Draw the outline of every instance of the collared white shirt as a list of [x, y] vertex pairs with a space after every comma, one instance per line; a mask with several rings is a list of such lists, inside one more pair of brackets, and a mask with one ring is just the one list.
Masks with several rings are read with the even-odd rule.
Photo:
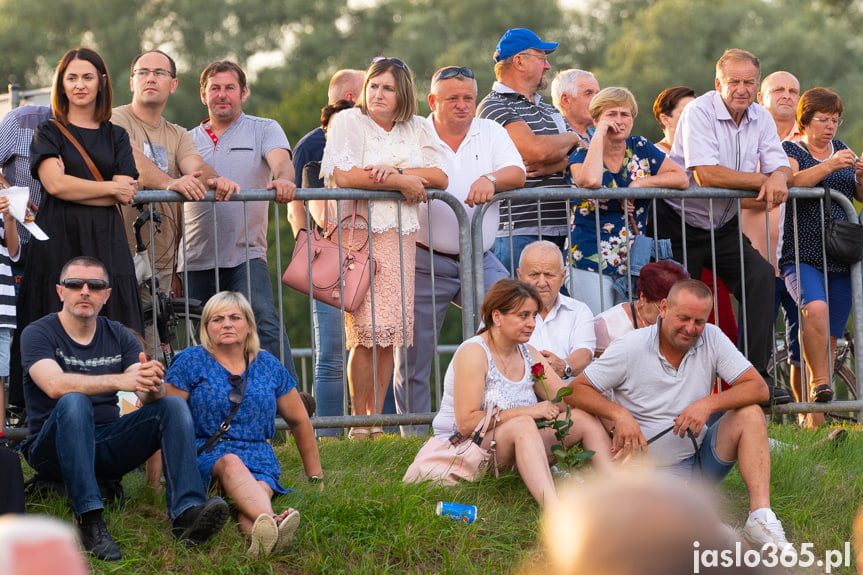
[[[669, 158], [687, 170], [690, 177], [690, 186], [697, 186], [694, 176], [694, 168], [701, 166], [721, 166], [741, 172], [770, 174], [781, 167], [789, 167], [789, 161], [781, 145], [774, 120], [768, 111], [757, 103], [750, 104], [739, 125], [735, 122], [718, 92], [710, 91], [697, 98], [685, 107], [680, 118]], [[710, 199], [687, 199], [686, 204], [686, 223], [706, 230], [711, 228], [710, 209]], [[712, 203], [713, 216], [712, 225], [718, 229], [736, 217], [737, 200], [713, 198]], [[680, 199], [666, 199], [667, 203], [680, 215]]]
[[538, 314], [536, 318], [536, 327], [528, 343], [539, 351], [548, 350], [564, 360], [578, 349], [588, 349], [593, 356], [596, 340], [594, 326], [594, 316], [586, 304], [573, 298], [558, 294], [556, 302], [544, 319]]
[[[447, 191], [463, 203], [467, 197], [471, 186], [479, 177], [509, 166], [517, 166], [524, 172], [523, 160], [505, 128], [491, 120], [474, 118], [468, 131], [457, 151], [453, 151], [433, 129], [435, 137], [446, 158], [449, 181]], [[418, 242], [432, 247], [440, 253], [459, 254], [459, 224], [452, 209], [442, 201], [419, 204], [420, 230], [417, 237]], [[493, 202], [483, 218], [483, 251], [487, 251], [492, 247], [499, 224], [499, 202]], [[430, 208], [432, 214], [431, 229], [431, 241], [429, 235], [428, 212]], [[464, 204], [470, 219], [477, 206], [472, 208]], [[429, 115], [427, 119], [434, 129], [433, 115]]]

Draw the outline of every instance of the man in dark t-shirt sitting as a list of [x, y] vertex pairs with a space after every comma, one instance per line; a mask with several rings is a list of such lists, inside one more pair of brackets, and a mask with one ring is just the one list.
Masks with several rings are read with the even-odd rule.
[[[57, 291], [62, 303], [62, 310], [31, 323], [22, 333], [21, 342], [24, 388], [29, 425], [28, 436], [22, 449], [28, 462], [37, 473], [49, 479], [62, 480], [69, 494], [85, 548], [100, 560], [117, 561], [123, 556], [107, 530], [96, 476], [118, 477], [142, 464], [156, 451], [161, 448], [165, 471], [167, 505], [176, 538], [199, 545], [221, 529], [227, 518], [228, 506], [220, 497], [207, 498], [197, 469], [193, 426], [186, 402], [165, 395], [161, 363], [147, 360], [136, 337], [121, 324], [98, 315], [111, 293], [107, 271], [101, 261], [83, 255], [67, 262], [61, 272]], [[140, 410], [119, 418], [117, 391], [135, 392], [144, 405]]]

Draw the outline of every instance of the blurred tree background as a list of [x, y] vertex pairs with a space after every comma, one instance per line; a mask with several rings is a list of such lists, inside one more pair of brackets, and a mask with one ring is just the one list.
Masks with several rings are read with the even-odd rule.
[[[493, 82], [492, 53], [499, 37], [509, 27], [530, 27], [545, 40], [561, 42], [550, 60], [553, 71], [574, 67], [593, 70], [602, 86], [623, 85], [635, 92], [640, 108], [634, 131], [656, 141], [661, 133], [651, 114], [653, 98], [665, 87], [684, 84], [701, 93], [713, 88], [715, 62], [726, 47], [746, 48], [761, 57], [764, 74], [784, 68], [799, 77], [803, 90], [815, 86], [831, 86], [844, 97], [846, 122], [838, 136], [859, 153], [863, 150], [863, 104], [856, 94], [863, 85], [863, 37], [857, 33], [863, 23], [863, 4], [854, 0], [581, 0], [527, 3], [515, 0], [380, 0], [376, 1], [314, 0], [114, 0], [28, 2], [0, 0], [0, 77], [28, 89], [50, 85], [54, 66], [66, 49], [79, 45], [92, 46], [106, 58], [114, 80], [116, 106], [130, 101], [127, 70], [132, 58], [144, 49], [161, 48], [176, 57], [181, 82], [166, 111], [167, 118], [190, 128], [207, 116], [198, 93], [198, 75], [205, 65], [216, 59], [232, 59], [248, 70], [251, 93], [244, 109], [249, 113], [279, 120], [292, 143], [316, 126], [330, 75], [340, 67], [365, 68], [375, 55], [397, 57], [408, 63], [415, 74], [420, 113], [427, 113], [428, 82], [435, 69], [447, 64], [467, 65], [475, 70], [482, 98]], [[293, 347], [309, 346], [309, 320], [307, 299], [284, 289], [286, 321]], [[285, 224], [280, 242], [282, 269], [288, 262], [294, 244]], [[459, 323], [447, 320], [445, 342], [460, 341]], [[271, 269], [277, 279], [275, 237], [271, 237]]]

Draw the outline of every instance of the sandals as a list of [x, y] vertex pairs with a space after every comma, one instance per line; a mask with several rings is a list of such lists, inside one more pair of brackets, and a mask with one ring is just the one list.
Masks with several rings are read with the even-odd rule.
[[278, 524], [277, 533], [278, 537], [272, 552], [274, 554], [278, 554], [284, 551], [290, 544], [296, 532], [300, 522], [300, 513], [294, 510]]
[[383, 428], [380, 426], [374, 426], [370, 428], [359, 427], [350, 429], [348, 436], [349, 439], [360, 440], [373, 439], [377, 439], [383, 436], [384, 432]]
[[[273, 516], [266, 514], [260, 514], [254, 522], [251, 534], [251, 541], [248, 550], [248, 554], [255, 558], [260, 555], [267, 556], [272, 552], [276, 546], [280, 537], [280, 528], [277, 524]], [[297, 516], [297, 523], [299, 519]]]
[[810, 395], [813, 400], [818, 403], [824, 403], [832, 401], [834, 396], [834, 393], [830, 385], [825, 383], [816, 386], [811, 390]]

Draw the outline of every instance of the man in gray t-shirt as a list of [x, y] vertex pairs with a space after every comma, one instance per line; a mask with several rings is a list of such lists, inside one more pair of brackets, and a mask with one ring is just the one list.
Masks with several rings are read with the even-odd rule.
[[[613, 422], [613, 450], [616, 459], [627, 459], [640, 453], [649, 456], [676, 476], [688, 480], [695, 478], [696, 467], [701, 467], [705, 478], [718, 484], [737, 462], [749, 494], [750, 514], [742, 534], [758, 549], [769, 542], [781, 549], [788, 545], [782, 526], [770, 507], [770, 455], [765, 417], [758, 404], [767, 398], [768, 392], [760, 375], [720, 330], [707, 322], [713, 307], [712, 295], [708, 287], [698, 280], [686, 279], [676, 283], [660, 306], [660, 319], [655, 326], [633, 331], [613, 342], [602, 356], [575, 379], [571, 386], [575, 391], [567, 400], [574, 406]], [[731, 389], [711, 395], [714, 380], [717, 376], [731, 383]], [[614, 403], [601, 395], [613, 390]], [[715, 413], [719, 418], [708, 427], [708, 421]], [[648, 438], [657, 440], [648, 448]]]

